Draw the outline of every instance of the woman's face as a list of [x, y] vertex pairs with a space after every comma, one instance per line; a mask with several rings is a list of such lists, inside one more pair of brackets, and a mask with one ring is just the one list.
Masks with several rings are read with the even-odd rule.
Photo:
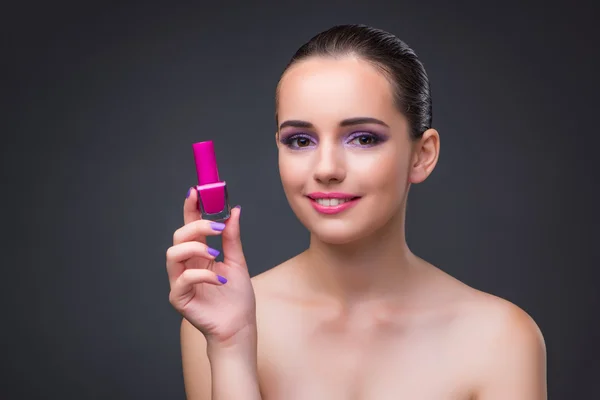
[[381, 228], [394, 216], [403, 211], [404, 201], [408, 189], [413, 158], [414, 141], [410, 139], [408, 121], [395, 107], [391, 85], [382, 73], [364, 60], [349, 57], [340, 59], [313, 57], [292, 66], [284, 75], [280, 83], [278, 105], [278, 133], [279, 167], [284, 191], [293, 211], [310, 232], [325, 242], [338, 244], [347, 243], [360, 239]]

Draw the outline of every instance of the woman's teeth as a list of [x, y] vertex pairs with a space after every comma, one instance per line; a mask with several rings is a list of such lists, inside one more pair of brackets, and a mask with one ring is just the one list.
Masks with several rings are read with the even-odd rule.
[[351, 200], [350, 198], [346, 199], [341, 199], [333, 198], [331, 199], [321, 198], [319, 199], [315, 199], [316, 202], [320, 205], [327, 207], [333, 206], [337, 206]]

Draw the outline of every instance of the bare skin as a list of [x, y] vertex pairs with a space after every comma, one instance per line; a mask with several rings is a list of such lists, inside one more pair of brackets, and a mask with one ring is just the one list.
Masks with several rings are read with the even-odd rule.
[[[263, 400], [276, 399], [379, 399], [492, 400], [505, 398], [524, 399], [546, 399], [545, 356], [542, 337], [533, 321], [518, 307], [504, 300], [469, 287], [422, 260], [416, 259], [418, 266], [411, 281], [416, 282], [410, 295], [392, 296], [384, 301], [375, 299], [345, 306], [322, 294], [298, 286], [298, 271], [304, 254], [252, 279], [257, 301], [258, 341], [257, 375]], [[210, 368], [206, 354], [206, 342], [201, 333], [184, 320], [182, 331], [186, 385], [189, 399], [210, 399]]]
[[[299, 287], [296, 268], [301, 269], [302, 255], [254, 279], [259, 323], [259, 341], [258, 366], [263, 399], [449, 399], [500, 399], [514, 393], [517, 399], [543, 399], [545, 382], [538, 365], [544, 362], [538, 334], [532, 320], [518, 308], [502, 299], [472, 289], [422, 260], [415, 259], [415, 270], [406, 279], [414, 283], [409, 293], [399, 293], [384, 299], [375, 298], [344, 306], [332, 298]], [[494, 382], [505, 382], [510, 379], [517, 386], [492, 393]], [[505, 372], [499, 364], [504, 356], [514, 365], [514, 370]], [[508, 345], [521, 347], [511, 349], [499, 345], [502, 341]]]
[[[238, 286], [223, 292], [230, 301], [220, 305], [219, 313], [186, 310], [177, 300], [172, 302], [184, 316], [181, 333], [184, 376], [188, 400], [201, 400], [255, 396], [258, 389], [263, 400], [329, 399], [546, 400], [546, 357], [543, 336], [534, 321], [520, 308], [505, 300], [469, 287], [411, 252], [404, 233], [406, 201], [411, 184], [421, 183], [432, 173], [439, 156], [439, 134], [431, 128], [418, 141], [410, 138], [406, 119], [394, 106], [389, 82], [377, 69], [355, 57], [336, 59], [311, 59], [291, 68], [282, 79], [279, 92], [278, 121], [304, 121], [312, 125], [299, 130], [310, 133], [308, 139], [283, 140], [298, 131], [297, 122], [282, 126], [276, 134], [282, 183], [290, 206], [311, 235], [309, 249], [250, 280], [257, 308], [248, 307], [250, 296], [240, 264], [246, 268], [240, 243], [237, 214], [224, 233], [224, 254], [231, 253], [236, 262], [230, 262]], [[354, 207], [330, 216], [316, 211], [307, 195], [317, 191], [351, 193], [361, 197]], [[368, 122], [344, 126], [343, 120], [367, 116], [385, 122], [385, 126]], [[385, 140], [351, 139], [349, 133], [375, 131]], [[186, 201], [188, 226], [196, 218], [189, 215], [195, 195]], [[181, 234], [177, 240], [182, 243], [191, 238]], [[176, 256], [166, 257], [172, 265]]]

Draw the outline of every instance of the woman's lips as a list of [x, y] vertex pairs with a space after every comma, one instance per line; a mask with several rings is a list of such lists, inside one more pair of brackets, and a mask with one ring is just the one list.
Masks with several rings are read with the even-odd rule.
[[352, 207], [357, 204], [361, 197], [349, 197], [345, 198], [337, 197], [320, 197], [317, 199], [309, 196], [310, 202], [314, 209], [320, 213], [325, 214], [336, 214], [346, 210]]

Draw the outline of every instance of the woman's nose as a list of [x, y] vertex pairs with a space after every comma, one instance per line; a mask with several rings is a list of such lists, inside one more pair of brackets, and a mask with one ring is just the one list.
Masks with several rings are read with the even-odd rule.
[[314, 179], [324, 184], [329, 184], [337, 182], [341, 182], [345, 179], [346, 171], [343, 150], [334, 145], [336, 144], [321, 143], [317, 152], [317, 159], [314, 170]]

